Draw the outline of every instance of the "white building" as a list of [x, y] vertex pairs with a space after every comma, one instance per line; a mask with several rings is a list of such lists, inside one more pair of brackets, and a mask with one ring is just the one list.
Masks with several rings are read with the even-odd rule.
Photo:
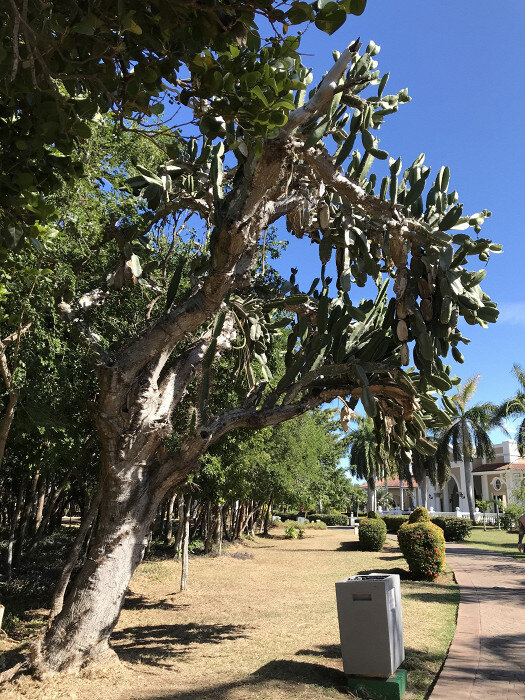
[[[475, 458], [472, 465], [473, 481], [475, 500], [501, 501], [504, 508], [512, 499], [512, 494], [525, 477], [525, 458], [520, 458], [515, 440], [508, 440], [498, 445], [494, 445], [495, 459], [490, 463], [484, 463], [481, 459]], [[451, 463], [449, 479], [443, 488], [435, 487], [427, 478], [427, 508], [436, 512], [456, 513], [457, 509], [464, 514], [468, 514], [468, 504], [466, 492], [464, 463], [460, 461]], [[386, 487], [395, 502], [396, 509], [409, 510], [424, 503], [421, 488], [414, 480], [411, 486], [406, 481], [400, 484], [399, 479], [389, 479], [385, 481], [376, 481], [376, 488]], [[367, 488], [366, 483], [361, 485], [363, 489]]]
[[[520, 458], [516, 441], [508, 440], [494, 446], [495, 458], [492, 463], [485, 463], [479, 458], [474, 459], [472, 465], [473, 481], [475, 500], [501, 500], [503, 507], [512, 501], [512, 493], [525, 477], [525, 459]], [[435, 487], [429, 482], [428, 487], [428, 508], [433, 507], [435, 511], [454, 512], [458, 506], [461, 511], [468, 511], [468, 504], [466, 494], [464, 467], [463, 461], [451, 462], [450, 477], [442, 489]]]

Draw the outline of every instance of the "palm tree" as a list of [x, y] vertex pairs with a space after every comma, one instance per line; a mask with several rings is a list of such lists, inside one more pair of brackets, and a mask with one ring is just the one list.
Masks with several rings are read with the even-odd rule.
[[368, 500], [367, 507], [368, 511], [376, 510], [377, 503], [376, 494], [376, 480], [387, 476], [390, 470], [391, 457], [385, 448], [382, 440], [378, 438], [377, 430], [372, 419], [368, 417], [363, 418], [354, 414], [352, 421], [357, 424], [356, 428], [350, 431], [347, 436], [347, 441], [351, 445], [349, 455], [351, 473], [358, 478], [366, 479], [368, 488]]
[[412, 451], [412, 473], [420, 488], [423, 506], [428, 507], [428, 485], [427, 478], [435, 486], [439, 485], [441, 487], [445, 484], [449, 477], [450, 471], [450, 455], [448, 443], [444, 441], [442, 443], [438, 440], [440, 433], [439, 429], [433, 428], [427, 434], [427, 439], [436, 446], [436, 452], [430, 455], [421, 453], [416, 450]]
[[498, 407], [494, 416], [494, 421], [499, 422], [511, 417], [520, 418], [522, 419], [517, 430], [516, 440], [521, 457], [525, 456], [525, 372], [519, 364], [514, 364], [512, 370], [518, 381], [519, 386], [515, 395]]
[[380, 487], [376, 489], [376, 501], [384, 510], [388, 510], [395, 506], [395, 500], [386, 487]]
[[457, 388], [457, 395], [450, 397], [455, 406], [455, 414], [448, 426], [444, 428], [438, 440], [438, 448], [436, 454], [438, 468], [442, 466], [451, 446], [454, 461], [463, 460], [468, 505], [470, 517], [474, 521], [474, 510], [475, 506], [472, 473], [472, 463], [474, 456], [486, 459], [494, 459], [494, 452], [488, 431], [495, 424], [494, 417], [497, 408], [489, 402], [469, 406], [479, 383], [480, 375], [476, 375], [468, 379]]

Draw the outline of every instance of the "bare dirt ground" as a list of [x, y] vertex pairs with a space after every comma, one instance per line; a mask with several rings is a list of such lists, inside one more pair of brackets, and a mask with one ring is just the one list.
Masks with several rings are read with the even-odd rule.
[[[334, 582], [359, 572], [389, 571], [406, 566], [394, 542], [388, 541], [382, 553], [358, 552], [353, 531], [332, 529], [323, 531], [309, 530], [303, 540], [286, 540], [279, 535], [230, 548], [225, 556], [213, 558], [197, 557], [190, 559], [190, 587], [185, 593], [178, 593], [180, 565], [173, 561], [145, 562], [137, 571], [112, 641], [122, 663], [75, 675], [54, 677], [41, 682], [24, 677], [0, 691], [3, 700], [64, 700], [215, 700], [333, 698], [347, 694], [340, 656]], [[455, 628], [458, 591], [449, 572], [436, 583], [403, 581], [403, 610], [409, 684], [408, 700], [425, 697], [444, 659]]]

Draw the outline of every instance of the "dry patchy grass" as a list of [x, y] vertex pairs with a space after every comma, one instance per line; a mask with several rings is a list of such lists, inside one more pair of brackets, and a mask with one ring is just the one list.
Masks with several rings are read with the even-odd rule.
[[[405, 565], [394, 542], [387, 542], [384, 553], [358, 552], [352, 530], [309, 531], [303, 540], [286, 540], [279, 536], [239, 545], [239, 550], [253, 554], [253, 558], [219, 557], [190, 559], [190, 588], [183, 594], [177, 593], [180, 568], [176, 562], [147, 562], [137, 572], [112, 642], [122, 661], [120, 665], [75, 676], [54, 678], [38, 683], [26, 677], [3, 692], [4, 700], [68, 698], [75, 700], [227, 700], [290, 700], [347, 696], [341, 662], [335, 601], [334, 582], [358, 572], [393, 571]], [[409, 687], [406, 699], [424, 698], [445, 656], [454, 631], [458, 592], [449, 572], [437, 583], [403, 581], [403, 608]]]

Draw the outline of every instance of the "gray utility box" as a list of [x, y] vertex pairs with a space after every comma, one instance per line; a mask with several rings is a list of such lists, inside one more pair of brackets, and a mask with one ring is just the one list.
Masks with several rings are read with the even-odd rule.
[[394, 673], [405, 658], [403, 638], [400, 583], [399, 574], [374, 574], [354, 576], [336, 583], [336, 595], [344, 673], [348, 675], [387, 678]]

